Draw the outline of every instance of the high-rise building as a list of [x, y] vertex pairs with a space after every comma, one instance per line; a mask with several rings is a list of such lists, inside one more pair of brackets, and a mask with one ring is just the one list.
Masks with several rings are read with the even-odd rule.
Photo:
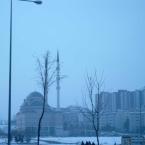
[[141, 109], [144, 110], [145, 110], [145, 90], [140, 90], [130, 91], [124, 90], [120, 90], [117, 92], [101, 92], [101, 97], [103, 106], [105, 111], [110, 111], [108, 112], [114, 111], [112, 112], [120, 110], [133, 111], [137, 111], [137, 110], [139, 111], [141, 105]]
[[136, 132], [141, 129], [138, 128], [141, 127], [145, 127], [145, 89], [143, 89], [141, 90], [130, 91], [124, 90], [120, 90], [117, 92], [101, 92], [101, 96], [103, 107], [103, 113], [101, 121], [101, 126], [108, 126], [112, 125], [111, 127], [121, 131], [126, 130], [125, 126], [126, 127], [128, 124], [128, 131], [132, 132]]

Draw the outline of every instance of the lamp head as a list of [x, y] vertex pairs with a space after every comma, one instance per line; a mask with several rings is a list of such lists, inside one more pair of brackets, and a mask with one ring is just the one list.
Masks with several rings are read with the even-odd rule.
[[42, 1], [40, 0], [21, 0], [19, 1], [31, 2], [32, 2], [39, 5], [40, 4], [42, 4]]
[[32, 1], [36, 4], [42, 4], [42, 1], [38, 0], [36, 1]]

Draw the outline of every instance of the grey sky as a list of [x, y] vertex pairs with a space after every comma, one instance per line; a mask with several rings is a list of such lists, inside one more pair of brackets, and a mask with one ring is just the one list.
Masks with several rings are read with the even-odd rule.
[[[14, 4], [13, 39], [13, 66], [12, 89], [12, 98], [13, 96], [12, 106], [13, 114], [18, 111], [19, 107], [23, 101], [24, 98], [32, 91], [39, 90], [37, 83], [37, 77], [35, 56], [42, 56], [46, 50], [50, 50], [52, 57], [56, 56], [57, 48], [60, 52], [60, 57], [62, 65], [62, 73], [68, 76], [65, 80], [62, 81], [61, 90], [61, 105], [64, 106], [81, 102], [82, 92], [84, 84], [84, 77], [87, 71], [92, 72], [96, 68], [100, 74], [104, 69], [105, 85], [105, 90], [110, 91], [115, 91], [119, 89], [127, 89], [131, 90], [140, 88], [145, 85], [145, 35], [145, 0], [43, 0], [43, 5], [39, 6], [26, 2], [21, 2], [17, 0], [13, 0]], [[9, 39], [9, 12], [10, 0], [1, 0], [0, 9], [0, 51], [1, 49], [0, 58], [0, 98], [1, 96], [0, 105], [0, 118], [7, 118], [8, 81]], [[56, 104], [55, 86], [50, 91], [49, 101], [54, 107]]]

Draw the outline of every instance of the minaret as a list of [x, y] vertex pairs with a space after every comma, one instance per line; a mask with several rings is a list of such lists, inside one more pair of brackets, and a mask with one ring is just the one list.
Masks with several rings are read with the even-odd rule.
[[57, 62], [56, 73], [57, 71], [56, 78], [56, 82], [57, 84], [56, 83], [57, 97], [57, 109], [61, 108], [60, 107], [60, 68], [59, 57], [59, 53], [57, 50]]

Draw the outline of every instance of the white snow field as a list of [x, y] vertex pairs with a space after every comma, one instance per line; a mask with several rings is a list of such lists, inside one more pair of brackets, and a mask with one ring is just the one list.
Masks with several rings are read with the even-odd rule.
[[[44, 141], [48, 141], [52, 142], [50, 141], [54, 142], [52, 141], [57, 142], [61, 142], [63, 145], [63, 143], [66, 144], [77, 144], [75, 143], [79, 144], [83, 141], [84, 142], [88, 141], [92, 142], [97, 143], [96, 138], [94, 137], [49, 137], [45, 138], [41, 138], [41, 142], [43, 143], [47, 143]], [[121, 137], [100, 137], [100, 143], [103, 145], [114, 145], [116, 143], [118, 145], [122, 144], [121, 143]], [[56, 144], [55, 142], [54, 144]]]
[[[85, 144], [86, 141], [88, 141], [96, 143], [96, 138], [94, 137], [44, 137], [46, 138], [41, 138], [40, 141], [40, 145], [49, 145], [47, 144], [52, 145], [81, 145], [82, 140]], [[116, 145], [120, 145], [121, 143], [121, 137], [100, 137], [100, 144], [103, 145], [114, 145], [116, 142]], [[0, 145], [6, 145], [7, 139], [5, 138], [6, 139], [2, 138], [4, 139], [0, 139]], [[29, 145], [33, 145], [31, 144], [35, 145], [37, 140], [37, 138], [33, 139], [32, 139], [30, 143], [27, 144]], [[16, 143], [15, 143], [14, 139], [12, 142], [12, 145], [19, 145]], [[19, 143], [19, 144], [20, 145], [24, 145], [23, 143]], [[26, 145], [26, 143], [24, 144]]]
[[0, 144], [5, 143], [7, 139], [5, 138], [0, 138]]

